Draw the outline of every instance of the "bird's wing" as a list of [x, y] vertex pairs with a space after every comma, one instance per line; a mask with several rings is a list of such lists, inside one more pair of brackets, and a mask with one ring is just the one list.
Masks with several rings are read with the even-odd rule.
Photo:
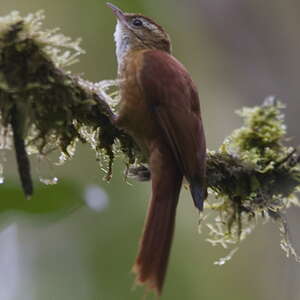
[[185, 176], [190, 182], [195, 179], [198, 181], [204, 177], [205, 167], [205, 158], [206, 152], [205, 139], [200, 112], [200, 107], [198, 95], [195, 87], [189, 75], [185, 69], [176, 59], [164, 52], [156, 50], [150, 50], [143, 53], [143, 65], [139, 74], [138, 82], [144, 94], [149, 109], [162, 132], [163, 139], [165, 140], [174, 156], [175, 160]]

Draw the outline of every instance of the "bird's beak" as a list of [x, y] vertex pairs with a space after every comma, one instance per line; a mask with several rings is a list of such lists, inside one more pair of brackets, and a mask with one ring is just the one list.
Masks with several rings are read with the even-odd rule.
[[113, 13], [121, 23], [126, 24], [126, 20], [124, 12], [116, 6], [108, 2], [109, 3], [106, 3], [108, 7], [112, 9]]

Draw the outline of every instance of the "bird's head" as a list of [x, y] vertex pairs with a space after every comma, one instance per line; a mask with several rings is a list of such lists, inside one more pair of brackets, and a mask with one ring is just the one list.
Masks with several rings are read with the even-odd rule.
[[116, 29], [114, 34], [116, 45], [116, 49], [118, 60], [131, 50], [146, 49], [156, 49], [168, 52], [169, 54], [171, 51], [171, 44], [170, 39], [168, 35], [163, 28], [148, 17], [139, 14], [125, 13], [117, 7], [111, 3], [107, 3], [107, 6], [111, 8], [114, 14], [117, 18], [117, 24]]

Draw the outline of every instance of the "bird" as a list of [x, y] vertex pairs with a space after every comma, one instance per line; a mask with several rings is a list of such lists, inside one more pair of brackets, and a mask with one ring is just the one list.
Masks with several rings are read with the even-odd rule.
[[129, 134], [134, 140], [147, 160], [151, 175], [152, 192], [147, 215], [136, 259], [132, 269], [136, 276], [136, 283], [144, 285], [149, 289], [160, 295], [163, 289], [174, 231], [177, 205], [181, 188], [184, 181], [188, 184], [195, 207], [201, 212], [203, 208], [203, 203], [207, 196], [206, 171], [206, 143], [197, 88], [187, 70], [172, 54], [170, 37], [163, 27], [150, 18], [141, 14], [126, 13], [112, 3], [106, 3], [116, 17], [117, 23], [114, 36], [118, 66], [118, 77], [120, 84], [120, 92], [121, 98], [118, 112], [114, 120], [115, 125]]

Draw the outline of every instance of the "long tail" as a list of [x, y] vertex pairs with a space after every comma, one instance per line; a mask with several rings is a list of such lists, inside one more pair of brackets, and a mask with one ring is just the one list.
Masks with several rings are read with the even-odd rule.
[[158, 151], [154, 151], [151, 155], [151, 164], [150, 162], [152, 181], [152, 197], [145, 226], [143, 235], [140, 244], [139, 252], [132, 270], [136, 273], [136, 282], [140, 284], [144, 284], [149, 288], [160, 294], [162, 290], [168, 263], [168, 262], [175, 224], [176, 209], [178, 201], [182, 180], [182, 176], [176, 165], [170, 155], [164, 155]]

